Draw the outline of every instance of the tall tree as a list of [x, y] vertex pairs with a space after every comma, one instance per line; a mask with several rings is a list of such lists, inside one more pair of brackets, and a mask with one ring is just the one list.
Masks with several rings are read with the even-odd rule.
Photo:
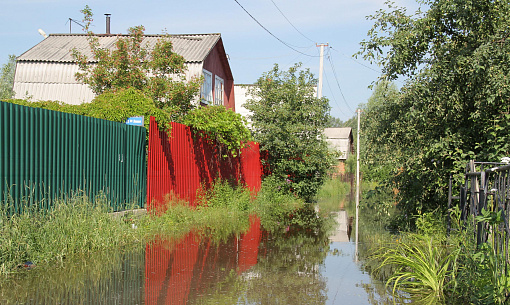
[[10, 55], [7, 63], [3, 65], [0, 74], [0, 99], [8, 99], [13, 98], [15, 93], [13, 90], [14, 79], [16, 64], [16, 55]]
[[389, 2], [387, 10], [381, 10], [369, 17], [376, 22], [368, 34], [368, 40], [363, 41], [361, 53], [366, 58], [378, 62], [383, 68], [383, 79], [393, 80], [401, 76], [408, 77], [398, 100], [388, 105], [387, 112], [391, 114], [391, 126], [394, 138], [394, 145], [398, 146], [401, 155], [397, 156], [401, 167], [394, 178], [399, 188], [400, 208], [408, 216], [422, 211], [445, 207], [449, 174], [455, 173], [459, 181], [467, 160], [476, 159], [482, 161], [497, 161], [510, 154], [510, 100], [510, 2], [498, 0], [429, 0], [420, 2], [429, 9], [408, 16], [406, 9], [395, 7]]
[[329, 157], [327, 144], [321, 137], [323, 131], [329, 120], [329, 104], [327, 98], [315, 98], [314, 89], [317, 82], [309, 70], [302, 70], [300, 64], [296, 64], [287, 71], [281, 71], [277, 65], [270, 71], [263, 74], [249, 92], [255, 98], [246, 102], [245, 107], [253, 113], [251, 117], [255, 140], [261, 144], [261, 150], [269, 152], [266, 163], [272, 175], [279, 178], [284, 187], [308, 201], [312, 201], [323, 182], [332, 161]]
[[326, 127], [329, 128], [334, 128], [343, 127], [344, 122], [340, 119], [335, 117], [330, 117], [329, 121], [328, 122]]
[[381, 80], [375, 85], [374, 90], [366, 105], [363, 105], [362, 110], [361, 129], [362, 135], [361, 140], [362, 154], [361, 159], [363, 163], [363, 178], [370, 180], [384, 183], [389, 181], [391, 177], [391, 173], [395, 172], [400, 167], [396, 157], [400, 155], [400, 146], [396, 138], [395, 128], [392, 124], [397, 120], [394, 116], [399, 114], [392, 110], [399, 97], [399, 93], [397, 88], [394, 83], [385, 80]]
[[[81, 71], [76, 74], [76, 78], [84, 83], [89, 85], [94, 93], [99, 94], [120, 89], [134, 88], [143, 92], [152, 99], [157, 107], [175, 113], [179, 117], [194, 108], [192, 101], [198, 92], [202, 82], [201, 78], [195, 78], [189, 82], [186, 81], [184, 73], [186, 69], [184, 58], [173, 51], [172, 44], [168, 36], [162, 36], [153, 48], [141, 45], [144, 38], [144, 26], [129, 27], [127, 37], [118, 37], [116, 41], [116, 48], [112, 49], [103, 48], [100, 44], [98, 37], [89, 29], [93, 14], [90, 8], [87, 6], [81, 11], [84, 15], [85, 30], [88, 34], [88, 39], [92, 54], [92, 60], [83, 54], [76, 49], [73, 50], [73, 57], [78, 64]], [[91, 60], [96, 64], [90, 64]]]

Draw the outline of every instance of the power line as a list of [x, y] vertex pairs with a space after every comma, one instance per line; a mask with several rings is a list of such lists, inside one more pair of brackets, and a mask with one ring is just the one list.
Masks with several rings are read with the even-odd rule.
[[335, 96], [334, 97], [333, 91], [329, 83], [329, 78], [328, 80], [327, 74], [324, 74], [326, 81], [326, 82], [331, 93], [332, 98], [334, 102], [338, 108], [342, 115], [347, 116], [342, 110], [342, 109], [338, 103]]
[[296, 52], [306, 56], [313, 57], [317, 57], [319, 56], [315, 56], [304, 53], [294, 48], [294, 47], [287, 43], [282, 40], [276, 36], [265, 27], [253, 16], [236, 0], [233, 0], [255, 21], [255, 22], [267, 32], [276, 39], [283, 44]]
[[338, 109], [342, 115], [347, 116], [343, 110], [342, 111], [342, 107], [341, 107], [336, 99], [336, 98], [330, 85], [329, 80], [327, 76], [327, 73], [324, 73], [325, 79], [326, 79], [326, 83], [330, 91], [332, 98], [334, 102], [338, 108]]
[[327, 56], [328, 60], [330, 63], [336, 82], [346, 106], [348, 107], [351, 112], [354, 112], [348, 104], [343, 93], [339, 83], [333, 63], [331, 59], [331, 54], [328, 49], [328, 54]]
[[281, 14], [295, 30], [305, 38], [314, 43], [315, 43], [315, 41], [311, 39], [306, 36], [293, 25], [292, 23], [283, 13], [273, 0], [271, 0], [271, 1], [277, 9]]
[[356, 60], [351, 57], [344, 54], [337, 50], [332, 47], [329, 47], [332, 49], [342, 55], [349, 58], [360, 65], [366, 68], [378, 73], [382, 73], [382, 72], [366, 65]]

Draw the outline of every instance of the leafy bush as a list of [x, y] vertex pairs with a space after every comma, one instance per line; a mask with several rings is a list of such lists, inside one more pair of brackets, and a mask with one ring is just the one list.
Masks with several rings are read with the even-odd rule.
[[222, 106], [208, 106], [196, 108], [192, 110], [183, 118], [182, 123], [191, 127], [198, 132], [212, 143], [219, 145], [220, 151], [224, 157], [228, 153], [235, 157], [239, 154], [239, 150], [243, 148], [247, 142], [252, 140], [251, 132], [246, 126], [246, 119], [239, 114]]

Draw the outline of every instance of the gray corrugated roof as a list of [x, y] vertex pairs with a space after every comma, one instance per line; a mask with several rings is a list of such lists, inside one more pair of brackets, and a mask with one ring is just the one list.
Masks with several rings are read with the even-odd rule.
[[350, 135], [352, 132], [352, 128], [348, 127], [344, 128], [325, 128], [324, 131], [324, 135], [327, 137], [325, 138], [334, 139], [347, 139]]
[[[67, 62], [73, 62], [72, 53], [71, 49], [75, 48], [91, 60], [91, 54], [89, 44], [87, 38], [87, 34], [50, 34], [48, 37], [17, 58], [21, 61]], [[170, 35], [170, 39], [173, 45], [173, 51], [184, 57], [186, 62], [202, 62], [220, 38], [221, 34], [185, 34], [181, 35]], [[117, 39], [117, 35], [98, 35], [100, 46], [104, 48], [113, 48]], [[142, 44], [150, 47], [155, 45], [157, 41], [163, 35], [146, 35], [143, 40]], [[125, 37], [127, 35], [119, 35]]]

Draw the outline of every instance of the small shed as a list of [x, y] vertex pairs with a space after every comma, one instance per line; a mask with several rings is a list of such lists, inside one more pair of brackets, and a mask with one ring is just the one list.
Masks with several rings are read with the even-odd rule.
[[329, 144], [331, 148], [339, 152], [337, 159], [343, 161], [347, 160], [350, 155], [354, 153], [354, 146], [353, 141], [352, 128], [348, 127], [343, 128], [325, 128], [324, 133], [325, 139]]
[[[50, 34], [49, 36], [17, 58], [17, 63], [14, 84], [15, 98], [22, 99], [30, 98], [35, 101], [40, 100], [56, 100], [71, 104], [79, 104], [90, 101], [96, 96], [89, 87], [75, 79], [75, 75], [80, 69], [71, 56], [73, 47], [92, 59], [91, 53], [86, 34]], [[204, 84], [200, 94], [195, 100], [207, 104], [221, 104], [228, 108], [235, 109], [234, 80], [220, 34], [190, 34], [168, 35], [172, 43], [174, 52], [184, 57], [187, 69], [186, 76], [188, 80], [196, 76], [204, 76]], [[99, 34], [97, 38], [101, 48], [115, 48], [117, 39], [127, 35]], [[142, 44], [149, 48], [153, 47], [163, 35], [145, 35]], [[96, 63], [94, 61], [90, 61], [91, 66]]]

